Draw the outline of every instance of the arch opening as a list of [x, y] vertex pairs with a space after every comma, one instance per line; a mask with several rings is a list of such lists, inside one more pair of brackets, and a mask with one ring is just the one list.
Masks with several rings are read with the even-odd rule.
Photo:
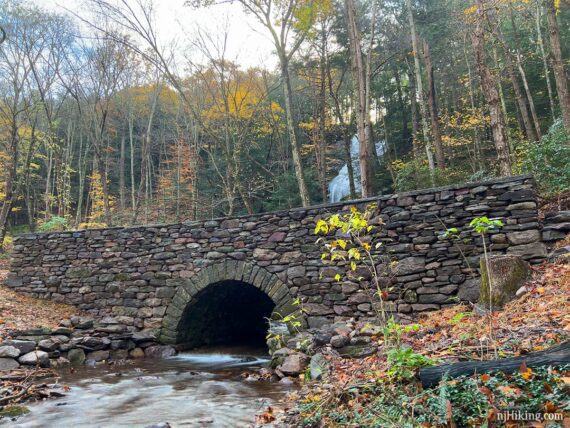
[[225, 280], [210, 284], [195, 295], [185, 308], [180, 319], [177, 330], [177, 342], [181, 348], [185, 349], [204, 346], [231, 345], [265, 346], [268, 327], [268, 321], [276, 305], [268, 295], [256, 287], [246, 282], [235, 280]]

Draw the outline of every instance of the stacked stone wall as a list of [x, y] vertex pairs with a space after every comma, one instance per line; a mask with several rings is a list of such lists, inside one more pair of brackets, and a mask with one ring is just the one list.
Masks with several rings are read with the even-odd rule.
[[[469, 231], [468, 224], [476, 215], [503, 219], [505, 226], [487, 236], [491, 251], [495, 253], [519, 254], [532, 263], [545, 259], [547, 249], [542, 240], [533, 178], [528, 175], [379, 197], [357, 201], [246, 216], [187, 222], [176, 224], [23, 235], [15, 240], [9, 285], [22, 292], [74, 305], [98, 317], [113, 317], [131, 330], [146, 329], [158, 330], [177, 291], [200, 272], [208, 268], [216, 270], [217, 277], [238, 264], [246, 271], [239, 279], [262, 286], [278, 282], [286, 285], [291, 297], [301, 296], [311, 325], [316, 326], [333, 319], [374, 317], [376, 303], [370, 293], [366, 272], [358, 272], [364, 279], [335, 281], [335, 274], [345, 274], [345, 267], [328, 265], [321, 258], [321, 251], [313, 231], [316, 221], [324, 216], [349, 210], [354, 204], [361, 209], [371, 203], [377, 204], [372, 223], [384, 225], [376, 229], [374, 239], [384, 241], [381, 270], [390, 272], [381, 282], [389, 292], [388, 309], [406, 314], [438, 309], [461, 300], [472, 300], [478, 293], [478, 261], [482, 251], [481, 238]], [[454, 240], [444, 237], [441, 232], [450, 227], [459, 228], [460, 239]], [[183, 308], [173, 308], [174, 314], [180, 313]]]

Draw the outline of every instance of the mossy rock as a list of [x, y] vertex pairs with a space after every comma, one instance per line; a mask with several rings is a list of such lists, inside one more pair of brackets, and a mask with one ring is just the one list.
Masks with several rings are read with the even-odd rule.
[[30, 411], [27, 407], [19, 405], [9, 405], [0, 408], [0, 418], [6, 417], [8, 418], [12, 418], [21, 416], [30, 413]]
[[91, 268], [85, 267], [70, 267], [65, 274], [67, 278], [86, 278], [92, 276], [93, 272]]
[[[498, 256], [490, 256], [487, 261], [482, 257], [480, 261], [481, 273], [481, 284], [479, 301], [479, 305], [486, 309], [492, 308], [493, 310], [501, 308], [515, 297], [517, 291], [530, 277], [531, 272], [529, 264], [519, 256], [509, 255], [502, 255]], [[489, 277], [491, 280], [491, 288], [489, 285]]]
[[377, 347], [370, 345], [349, 345], [338, 349], [339, 354], [343, 357], [348, 358], [361, 358], [372, 355], [377, 352]]

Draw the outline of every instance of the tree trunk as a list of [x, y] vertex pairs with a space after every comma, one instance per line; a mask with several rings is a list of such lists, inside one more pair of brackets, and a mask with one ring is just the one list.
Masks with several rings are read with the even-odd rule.
[[[515, 98], [520, 112], [523, 126], [523, 130], [529, 141], [533, 142], [537, 140], [529, 114], [525, 99], [520, 87], [513, 63], [510, 49], [501, 33], [497, 31], [497, 35], [502, 45], [505, 56], [505, 64], [515, 94]], [[507, 113], [505, 111], [505, 118]]]
[[15, 117], [11, 128], [10, 145], [10, 161], [5, 179], [4, 190], [5, 196], [0, 212], [0, 252], [4, 252], [4, 240], [7, 232], [8, 218], [11, 211], [12, 205], [15, 198], [15, 189], [17, 172], [18, 156], [18, 130], [16, 126], [16, 119]]
[[130, 177], [131, 209], [134, 210], [136, 206], [135, 176], [134, 160], [135, 152], [134, 147], [133, 124], [133, 120], [129, 112], [128, 126], [129, 130], [129, 138], [130, 160]]
[[[417, 101], [417, 97], [415, 85], [415, 81], [412, 70], [410, 68], [408, 73], [409, 85], [409, 94], [411, 110], [412, 120], [412, 137], [414, 142], [418, 142], [419, 130], [420, 126], [419, 122], [420, 122], [418, 114]], [[414, 150], [415, 153], [415, 147]]]
[[549, 73], [549, 68], [547, 58], [545, 51], [542, 33], [541, 24], [541, 6], [540, 2], [537, 2], [536, 19], [536, 23], [537, 41], [541, 55], [543, 64], [544, 72], [547, 88], [552, 119], [554, 121], [556, 117], [555, 110], [555, 105], [553, 91]]
[[100, 177], [100, 183], [102, 188], [104, 209], [106, 226], [108, 227], [112, 227], [113, 223], [110, 202], [110, 196], [107, 175], [107, 169], [103, 158], [97, 148], [96, 150], [96, 155], [97, 169], [99, 173]]
[[481, 80], [481, 84], [489, 109], [493, 139], [498, 158], [499, 166], [499, 171], [502, 176], [508, 176], [512, 175], [512, 170], [508, 142], [505, 127], [505, 122], [501, 108], [499, 95], [495, 78], [489, 69], [486, 63], [485, 45], [485, 38], [483, 26], [485, 21], [485, 13], [483, 0], [477, 0], [477, 16], [476, 27], [472, 37], [472, 41], [475, 53], [478, 72]]
[[435, 165], [432, 147], [427, 120], [427, 113], [423, 91], [423, 86], [420, 62], [419, 59], [419, 51], [418, 40], [411, 2], [411, 0], [406, 0], [407, 13], [409, 22], [412, 42], [412, 47], [414, 59], [414, 64], [416, 83], [415, 89], [419, 99], [421, 122], [427, 158], [431, 176], [431, 184], [435, 186]]
[[428, 103], [431, 121], [431, 127], [434, 145], [435, 147], [436, 161], [438, 168], [445, 169], [445, 161], [442, 138], [439, 123], [436, 94], [433, 67], [428, 43], [424, 39], [423, 43], [424, 59], [427, 72], [428, 86]]
[[419, 375], [423, 388], [430, 388], [438, 385], [442, 378], [452, 379], [461, 376], [470, 376], [476, 374], [481, 374], [492, 371], [500, 371], [508, 374], [517, 371], [523, 364], [529, 368], [565, 365], [570, 363], [570, 340], [559, 345], [547, 350], [528, 354], [523, 356], [501, 359], [486, 361], [465, 361], [451, 364], [447, 364], [420, 369]]
[[563, 122], [565, 129], [570, 133], [570, 94], [568, 84], [568, 77], [565, 71], [562, 55], [560, 38], [558, 24], [556, 16], [556, 8], [554, 0], [545, 0], [546, 4], [547, 20], [549, 29], [552, 60], [553, 67], [559, 102], [562, 114]]
[[119, 208], [122, 216], [125, 209], [125, 167], [125, 139], [124, 135], [121, 136], [120, 149], [119, 172], [119, 204], [120, 204]]
[[47, 153], [48, 161], [47, 168], [46, 185], [44, 195], [44, 201], [45, 205], [44, 210], [44, 220], [48, 220], [51, 213], [51, 185], [52, 181], [53, 159], [53, 152], [49, 144], [47, 148], [48, 154]]
[[327, 111], [326, 100], [326, 62], [327, 36], [324, 25], [321, 31], [321, 48], [319, 66], [320, 75], [319, 90], [319, 133], [318, 138], [320, 147], [318, 155], [319, 159], [317, 163], [319, 171], [319, 177], [321, 184], [322, 203], [326, 203], [328, 194], [327, 181], [326, 150], [326, 115]]
[[519, 71], [523, 84], [528, 101], [531, 114], [533, 121], [536, 134], [538, 140], [542, 139], [542, 134], [539, 120], [537, 115], [533, 96], [530, 90], [524, 69], [521, 60], [520, 55], [517, 51], [517, 62]]
[[[394, 67], [394, 75], [396, 83], [397, 90], [397, 94], [399, 107], [401, 111], [402, 129], [402, 141], [406, 144], [409, 142], [410, 136], [408, 112], [404, 100], [400, 75], [398, 69]], [[397, 157], [397, 152], [394, 144], [394, 153], [396, 159]], [[385, 123], [385, 115], [383, 115], [383, 120]], [[386, 126], [383, 127], [386, 129]]]
[[368, 104], [367, 97], [365, 71], [360, 38], [360, 33], [357, 26], [354, 0], [346, 0], [345, 4], [347, 15], [347, 19], [350, 44], [352, 71], [354, 81], [356, 98], [355, 102], [356, 106], [355, 110], [356, 114], [357, 132], [359, 143], [359, 158], [361, 181], [361, 193], [362, 197], [369, 197], [375, 194], [374, 184], [375, 172], [374, 158], [370, 146], [369, 140], [371, 136], [369, 127], [370, 125], [367, 108]]
[[[473, 80], [470, 62], [465, 41], [464, 42], [464, 55], [467, 69], [468, 73], [469, 87], [469, 94], [471, 110], [471, 114], [473, 115], [477, 114], [477, 111], [475, 101], [473, 85]], [[481, 142], [480, 133], [480, 128], [477, 123], [474, 128], [474, 147], [476, 167], [474, 171], [484, 169], [482, 158]]]
[[[542, 136], [541, 131], [540, 123], [537, 116], [534, 101], [534, 99], [530, 90], [522, 62], [520, 51], [520, 36], [517, 30], [517, 25], [514, 14], [512, 4], [509, 4], [510, 17], [514, 35], [515, 54], [514, 55], [519, 73], [521, 77], [529, 105], [537, 140], [540, 140]], [[506, 53], [510, 55], [510, 50]]]
[[378, 167], [378, 159], [371, 120], [371, 112], [372, 92], [371, 88], [372, 72], [372, 67], [374, 52], [374, 42], [376, 34], [377, 10], [377, 0], [372, 0], [371, 18], [369, 36], [368, 51], [364, 58], [366, 58], [365, 65], [365, 123], [367, 150], [369, 156], [369, 178], [371, 197], [377, 193], [376, 182], [376, 174]]
[[293, 115], [292, 96], [292, 89], [289, 71], [289, 63], [283, 52], [280, 56], [281, 68], [281, 73], [283, 81], [283, 85], [286, 111], [288, 133], [291, 146], [294, 168], [299, 190], [302, 206], [306, 207], [310, 205], [310, 197], [306, 183], [300, 150], [300, 146], [297, 137]]
[[85, 158], [87, 157], [87, 153], [88, 149], [85, 150], [85, 155], [83, 152], [83, 134], [80, 128], [79, 142], [78, 157], [78, 197], [76, 209], [75, 226], [78, 227], [81, 223], [82, 217], [82, 213], [84, 194], [84, 188], [86, 173], [86, 165]]

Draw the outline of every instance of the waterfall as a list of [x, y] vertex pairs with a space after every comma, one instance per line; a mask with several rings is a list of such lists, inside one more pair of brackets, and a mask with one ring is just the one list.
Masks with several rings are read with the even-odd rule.
[[[329, 202], [333, 203], [341, 201], [344, 198], [350, 195], [350, 187], [347, 163], [339, 171], [338, 175], [331, 180], [329, 184]], [[360, 174], [359, 153], [359, 141], [356, 135], [352, 137], [350, 151], [354, 175], [354, 179], [356, 192], [361, 192]], [[375, 144], [377, 156], [379, 158], [383, 156], [386, 150], [385, 143], [383, 140]]]

